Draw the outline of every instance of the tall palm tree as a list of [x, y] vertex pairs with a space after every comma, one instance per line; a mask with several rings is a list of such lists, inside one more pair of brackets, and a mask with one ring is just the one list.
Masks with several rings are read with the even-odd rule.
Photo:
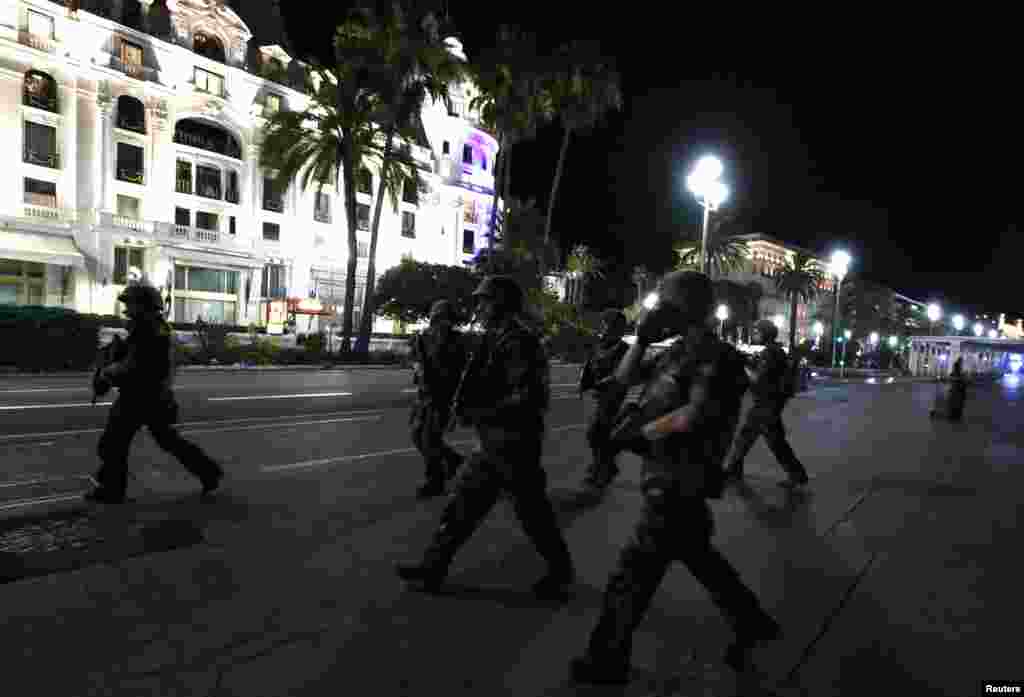
[[553, 115], [551, 99], [544, 87], [551, 63], [542, 57], [537, 45], [536, 37], [507, 25], [501, 25], [495, 48], [481, 53], [472, 69], [474, 81], [481, 94], [470, 102], [471, 109], [480, 111], [483, 125], [495, 131], [499, 144], [499, 150], [495, 167], [495, 196], [488, 225], [490, 246], [496, 242], [498, 206], [499, 199], [508, 198], [510, 191], [511, 159], [510, 150], [516, 143], [534, 138], [538, 125]]
[[600, 47], [596, 42], [574, 42], [561, 48], [553, 74], [548, 77], [548, 89], [553, 109], [562, 123], [563, 134], [549, 199], [544, 236], [546, 241], [550, 240], [554, 208], [572, 133], [594, 128], [609, 111], [621, 109], [622, 97], [619, 74], [610, 60], [601, 56]]
[[823, 278], [823, 273], [815, 260], [809, 255], [802, 252], [798, 252], [787, 260], [784, 266], [775, 275], [776, 288], [790, 301], [789, 344], [791, 352], [795, 350], [796, 344], [796, 325], [798, 305], [801, 302], [807, 303], [817, 295], [819, 285]]
[[309, 98], [307, 107], [300, 112], [282, 110], [273, 115], [263, 133], [260, 164], [272, 173], [274, 188], [284, 191], [290, 183], [297, 180], [303, 192], [315, 181], [319, 192], [326, 182], [333, 181], [343, 192], [346, 215], [348, 256], [342, 326], [342, 352], [348, 352], [351, 344], [357, 262], [355, 177], [363, 162], [374, 149], [378, 129], [371, 118], [378, 100], [367, 82], [363, 65], [349, 57], [346, 49], [354, 30], [343, 26], [338, 29], [335, 40], [336, 62], [329, 67], [312, 62], [305, 90]]
[[567, 275], [572, 282], [572, 292], [569, 301], [581, 310], [585, 297], [586, 285], [590, 279], [603, 277], [602, 262], [586, 244], [577, 244], [571, 251], [567, 259], [566, 268]]
[[[722, 236], [709, 234], [707, 262], [711, 277], [722, 276], [742, 270], [749, 256], [747, 242], [731, 236]], [[685, 269], [700, 270], [700, 260], [702, 245], [701, 239], [690, 239], [674, 246], [674, 250], [678, 257], [675, 269]]]
[[371, 7], [357, 7], [351, 17], [368, 32], [350, 47], [367, 57], [371, 79], [378, 96], [378, 107], [374, 117], [382, 129], [383, 141], [378, 170], [380, 174], [371, 229], [364, 301], [355, 351], [359, 353], [368, 351], [374, 313], [373, 308], [376, 253], [381, 215], [385, 194], [389, 195], [394, 211], [398, 211], [399, 191], [408, 186], [418, 192], [425, 188], [409, 144], [430, 148], [420, 118], [422, 108], [428, 98], [434, 101], [443, 100], [450, 109], [449, 89], [466, 73], [462, 63], [450, 53], [441, 41], [437, 19], [417, 0], [395, 0], [378, 11]]

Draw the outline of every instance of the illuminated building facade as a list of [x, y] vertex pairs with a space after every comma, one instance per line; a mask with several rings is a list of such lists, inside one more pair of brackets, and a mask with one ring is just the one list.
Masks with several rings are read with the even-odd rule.
[[[37, 0], [0, 1], [0, 85], [4, 167], [0, 172], [0, 303], [57, 305], [95, 314], [118, 314], [117, 295], [134, 273], [142, 273], [171, 297], [171, 320], [267, 324], [270, 308], [310, 297], [341, 307], [348, 254], [343, 198], [334, 182], [304, 191], [296, 184], [277, 192], [260, 166], [260, 136], [269, 116], [279, 109], [304, 110], [303, 67], [278, 46], [250, 46], [251, 31], [235, 12], [217, 0], [85, 0], [66, 4]], [[424, 106], [425, 143], [410, 144], [430, 192], [401, 192], [398, 212], [385, 199], [377, 251], [378, 275], [405, 256], [436, 263], [462, 264], [482, 245], [493, 194], [493, 168], [498, 146], [467, 107], [474, 95], [473, 85], [460, 85], [452, 96], [452, 112], [440, 103]], [[357, 310], [362, 301], [377, 173], [370, 168], [358, 180]], [[458, 41], [447, 39], [450, 51], [463, 58]], [[377, 320], [375, 331], [391, 331], [392, 323]]]

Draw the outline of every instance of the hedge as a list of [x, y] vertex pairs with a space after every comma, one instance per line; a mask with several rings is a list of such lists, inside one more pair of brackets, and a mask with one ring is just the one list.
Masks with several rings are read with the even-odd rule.
[[92, 368], [97, 358], [100, 323], [70, 310], [38, 306], [18, 306], [0, 305], [0, 365], [13, 365], [24, 371], [34, 372], [59, 369], [86, 370]]

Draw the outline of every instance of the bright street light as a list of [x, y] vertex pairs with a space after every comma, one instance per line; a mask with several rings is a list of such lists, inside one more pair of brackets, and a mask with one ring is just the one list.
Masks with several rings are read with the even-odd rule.
[[879, 334], [876, 332], [871, 332], [869, 336], [869, 340], [872, 345], [877, 345], [879, 341]]
[[974, 333], [977, 337], [981, 337], [984, 332], [984, 326], [979, 322], [974, 324], [973, 329]]
[[781, 314], [776, 314], [772, 319], [773, 324], [778, 328], [780, 332], [784, 329], [785, 323], [785, 317]]
[[824, 329], [824, 324], [820, 321], [816, 321], [813, 327], [814, 332], [820, 338], [823, 333]]
[[649, 310], [653, 309], [656, 305], [658, 301], [659, 297], [657, 293], [652, 292], [644, 299], [642, 304], [645, 309]]
[[724, 322], [729, 318], [729, 309], [725, 304], [721, 304], [717, 307], [716, 314], [716, 318], [720, 320], [720, 338], [724, 338]]
[[700, 260], [700, 271], [708, 274], [708, 234], [710, 213], [718, 208], [726, 199], [728, 195], [728, 189], [719, 180], [724, 170], [722, 163], [718, 158], [711, 156], [705, 156], [698, 161], [693, 171], [687, 178], [687, 187], [699, 200], [704, 210], [701, 239]]
[[889, 346], [894, 349], [897, 347], [898, 341], [898, 337], [896, 336], [890, 336], [888, 340]]
[[990, 329], [988, 333], [988, 337], [991, 339], [996, 339], [998, 338], [998, 334], [997, 330], [993, 329]]
[[842, 284], [844, 279], [848, 272], [852, 259], [849, 253], [844, 250], [835, 250], [832, 255], [829, 266], [829, 273], [836, 277], [837, 281], [832, 325], [833, 329], [832, 363], [835, 368], [837, 358], [836, 345], [836, 333], [839, 325], [838, 318], [839, 303]]
[[960, 314], [955, 314], [952, 319], [952, 322], [956, 331], [958, 332], [962, 331], [966, 323], [964, 316]]
[[849, 341], [852, 337], [852, 331], [848, 329], [843, 332], [843, 333], [846, 340]]
[[941, 307], [936, 303], [930, 303], [927, 308], [927, 316], [931, 322], [937, 322], [941, 318], [942, 314]]

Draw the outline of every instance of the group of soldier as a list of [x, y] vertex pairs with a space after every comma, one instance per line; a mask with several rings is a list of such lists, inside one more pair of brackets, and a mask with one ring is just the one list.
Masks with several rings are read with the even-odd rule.
[[[572, 678], [583, 683], [622, 683], [628, 681], [632, 638], [672, 560], [681, 561], [710, 593], [736, 634], [724, 657], [732, 668], [743, 671], [757, 642], [777, 638], [781, 630], [725, 557], [712, 545], [713, 520], [707, 500], [720, 497], [729, 479], [741, 479], [743, 458], [761, 434], [788, 474], [787, 486], [803, 486], [808, 476], [786, 441], [781, 415], [786, 397], [786, 359], [770, 321], [756, 325], [764, 349], [754, 364], [711, 330], [713, 298], [709, 277], [695, 272], [671, 272], [660, 281], [657, 304], [637, 318], [635, 343], [625, 344], [626, 317], [619, 311], [604, 312], [600, 342], [582, 373], [580, 388], [595, 393], [597, 404], [586, 434], [593, 456], [584, 485], [602, 493], [619, 473], [615, 457], [626, 450], [642, 456], [644, 507], [633, 536], [622, 551], [605, 590], [601, 613], [584, 655], [571, 662]], [[501, 497], [510, 499], [523, 529], [547, 564], [547, 571], [531, 589], [540, 599], [565, 602], [576, 577], [572, 557], [557, 520], [541, 460], [550, 395], [550, 366], [542, 337], [524, 321], [525, 297], [522, 288], [510, 277], [489, 276], [475, 290], [476, 316], [485, 331], [472, 338], [454, 328], [459, 320], [452, 304], [441, 300], [431, 307], [429, 329], [414, 338], [413, 353], [418, 396], [411, 418], [413, 440], [426, 462], [426, 478], [416, 493], [422, 499], [452, 492], [421, 560], [395, 565], [399, 578], [425, 591], [439, 591], [456, 554]], [[158, 290], [138, 283], [121, 294], [131, 326], [124, 350], [96, 373], [94, 386], [101, 395], [113, 385], [120, 388], [98, 448], [101, 464], [88, 500], [116, 504], [125, 500], [128, 448], [135, 433], [145, 424], [160, 447], [174, 455], [200, 481], [205, 495], [218, 489], [224, 473], [219, 465], [176, 431], [177, 405], [172, 391], [173, 345]], [[456, 424], [474, 427], [479, 444], [466, 459], [444, 441]], [[738, 423], [744, 394], [749, 388], [755, 400], [727, 463], [726, 458]], [[651, 345], [676, 336], [667, 352], [646, 357]], [[626, 399], [633, 386], [642, 386], [640, 400]]]

